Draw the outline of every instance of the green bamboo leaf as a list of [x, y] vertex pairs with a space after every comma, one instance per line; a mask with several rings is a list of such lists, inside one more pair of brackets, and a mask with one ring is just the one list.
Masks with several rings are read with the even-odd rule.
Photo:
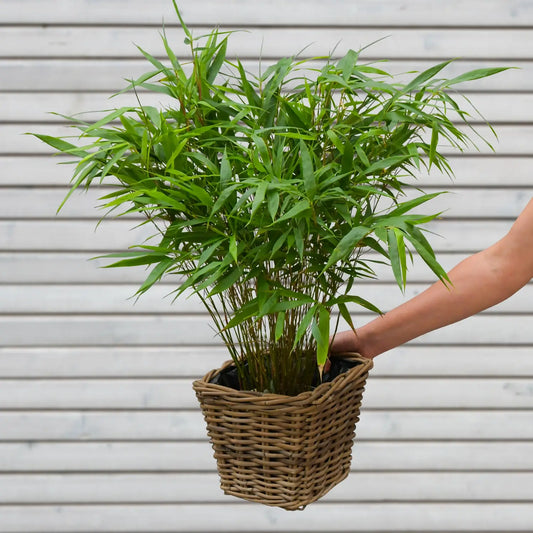
[[235, 261], [236, 262], [237, 262], [238, 256], [238, 247], [236, 237], [235, 235], [231, 235], [229, 245], [229, 252]]
[[225, 149], [220, 165], [220, 180], [219, 187], [222, 192], [231, 181], [232, 173], [231, 165], [230, 165], [227, 153]]
[[297, 225], [294, 229], [293, 233], [295, 244], [297, 250], [301, 260], [303, 261], [305, 249], [304, 238], [302, 232], [298, 226]]
[[312, 333], [317, 343], [317, 364], [321, 367], [324, 365], [327, 359], [329, 350], [330, 316], [330, 311], [321, 305], [318, 310], [318, 322], [316, 319], [316, 314], [312, 327]]
[[208, 296], [211, 297], [224, 291], [236, 283], [243, 273], [241, 267], [237, 266], [231, 270], [229, 274], [225, 275], [221, 280], [217, 282], [216, 286], [209, 292]]
[[406, 282], [406, 263], [405, 246], [402, 233], [396, 228], [387, 230], [388, 247], [391, 265], [396, 281], [401, 290], [405, 292]]
[[270, 258], [273, 258], [286, 241], [290, 231], [286, 231], [281, 235], [277, 238], [273, 246], [270, 254]]
[[85, 134], [92, 132], [96, 130], [118, 118], [128, 112], [136, 110], [134, 107], [129, 106], [113, 110], [113, 111], [99, 120], [95, 123], [85, 128]]
[[365, 167], [369, 167], [370, 166], [370, 162], [366, 154], [360, 145], [356, 144], [355, 146], [355, 150], [357, 154], [363, 163]]
[[223, 239], [219, 239], [209, 246], [203, 250], [197, 261], [197, 266], [200, 267], [207, 261], [220, 246], [220, 245], [223, 241]]
[[136, 294], [141, 294], [145, 292], [161, 279], [167, 270], [174, 264], [174, 260], [170, 258], [163, 258], [152, 270], [144, 282], [138, 290]]
[[302, 338], [304, 334], [305, 334], [314, 318], [315, 312], [316, 314], [317, 305], [313, 305], [305, 314], [300, 323], [295, 334], [292, 349], [293, 350], [295, 349]]
[[408, 212], [422, 204], [427, 202], [445, 193], [441, 191], [436, 193], [424, 194], [419, 196], [414, 199], [404, 202], [398, 203], [398, 206], [387, 215], [387, 217], [396, 217], [403, 214]]
[[337, 306], [341, 315], [350, 327], [352, 331], [356, 332], [355, 327], [353, 321], [347, 307], [344, 302], [338, 302]]
[[339, 242], [332, 253], [322, 272], [322, 274], [330, 267], [337, 262], [346, 258], [353, 250], [371, 231], [371, 229], [365, 226], [357, 226], [348, 232]]
[[208, 83], [212, 84], [219, 72], [225, 60], [227, 47], [227, 37], [220, 44], [217, 53], [209, 67], [206, 77]]
[[40, 134], [36, 134], [32, 133], [32, 135], [44, 142], [59, 152], [64, 153], [71, 154], [81, 158], [88, 156], [90, 152], [88, 152], [83, 149], [68, 142], [61, 138], [47, 135]]
[[354, 71], [358, 58], [359, 54], [353, 50], [351, 48], [342, 59], [338, 62], [337, 66], [341, 72], [343, 77], [344, 81], [348, 81], [352, 75]]
[[444, 86], [446, 87], [467, 81], [471, 81], [487, 77], [504, 71], [509, 69], [511, 67], [498, 67], [494, 68], [485, 68], [477, 69], [470, 71], [451, 79], [444, 82]]
[[275, 224], [282, 222], [288, 219], [296, 217], [298, 215], [300, 215], [309, 210], [310, 210], [310, 205], [308, 200], [301, 200], [294, 205], [291, 209], [282, 216], [275, 221]]
[[338, 136], [332, 129], [326, 131], [326, 134], [340, 153], [340, 154], [344, 154], [344, 145], [341, 140]]
[[376, 306], [367, 300], [359, 296], [355, 295], [342, 295], [336, 299], [335, 302], [338, 306], [339, 303], [355, 303], [366, 309], [367, 309], [377, 314], [383, 314], [381, 310]]
[[250, 215], [250, 223], [252, 218], [261, 205], [263, 204], [268, 186], [268, 182], [264, 181], [259, 184], [256, 190], [253, 202], [252, 203], [252, 207]]
[[225, 204], [228, 200], [235, 192], [239, 187], [238, 185], [233, 185], [222, 190], [211, 210], [210, 217], [213, 217]]
[[432, 127], [432, 132], [430, 145], [429, 156], [429, 169], [433, 165], [437, 149], [439, 134], [439, 126], [437, 122], [433, 120]]
[[137, 266], [157, 263], [168, 258], [168, 256], [158, 253], [148, 252], [121, 252], [123, 253], [108, 254], [96, 257], [93, 259], [102, 258], [113, 258], [124, 257], [126, 258], [105, 266], [102, 268], [112, 268], [130, 266]]
[[317, 189], [317, 185], [311, 155], [304, 141], [300, 139], [300, 146], [301, 164], [302, 174], [304, 182], [304, 187], [307, 195], [309, 199], [313, 199], [316, 193]]
[[251, 318], [258, 316], [259, 312], [257, 299], [254, 299], [246, 304], [236, 311], [231, 319], [227, 324], [224, 329], [227, 330], [235, 327]]
[[268, 194], [268, 209], [272, 222], [274, 222], [279, 206], [280, 201], [280, 197], [278, 192], [277, 191], [273, 191]]
[[448, 276], [446, 272], [438, 262], [435, 258], [434, 253], [430, 252], [424, 244], [423, 244], [416, 238], [413, 235], [407, 234], [406, 237], [411, 243], [420, 256], [428, 266], [436, 275], [441, 281], [451, 283]]
[[285, 311], [280, 311], [277, 316], [276, 324], [275, 329], [275, 342], [279, 341], [283, 334], [284, 330], [284, 326], [285, 318], [286, 314]]
[[417, 76], [409, 83], [404, 87], [403, 92], [406, 93], [419, 88], [426, 82], [428, 81], [441, 71], [444, 68], [454, 60], [447, 60], [429, 68]]

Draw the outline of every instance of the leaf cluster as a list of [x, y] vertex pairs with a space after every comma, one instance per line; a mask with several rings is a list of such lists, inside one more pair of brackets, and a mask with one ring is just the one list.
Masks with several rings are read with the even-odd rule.
[[[402, 85], [380, 67], [361, 63], [358, 52], [351, 50], [341, 59], [284, 57], [258, 75], [248, 72], [240, 61], [225, 57], [230, 34], [215, 30], [199, 38], [193, 36], [176, 9], [190, 50], [190, 61], [178, 60], [164, 32], [162, 38], [168, 58], [164, 63], [140, 48], [152, 70], [130, 83], [126, 90], [140, 92], [139, 106], [118, 108], [94, 123], [66, 117], [80, 133], [81, 143], [39, 134], [39, 138], [61, 152], [75, 157], [72, 190], [109, 180], [117, 186], [103, 198], [105, 208], [114, 215], [137, 214], [154, 227], [154, 237], [147, 243], [136, 243], [134, 250], [111, 255], [118, 260], [112, 266], [148, 266], [150, 270], [138, 293], [144, 293], [164, 276], [176, 275], [176, 296], [192, 291], [202, 299], [241, 373], [243, 387], [292, 395], [311, 387], [317, 368], [326, 362], [333, 308], [354, 328], [348, 307], [354, 304], [379, 313], [375, 305], [357, 295], [356, 281], [373, 277], [376, 260], [389, 263], [399, 286], [404, 289], [410, 250], [417, 252], [439, 279], [448, 280], [423, 232], [423, 226], [439, 214], [419, 214], [418, 207], [435, 197], [412, 187], [413, 177], [432, 166], [451, 174], [450, 165], [440, 149], [440, 140], [462, 151], [472, 140], [450, 117], [469, 123], [469, 115], [459, 104], [451, 89], [457, 84], [494, 74], [504, 69], [479, 69], [449, 80], [437, 77], [450, 61], [439, 63]], [[164, 109], [141, 105], [142, 91], [154, 91], [170, 97], [175, 104]]]

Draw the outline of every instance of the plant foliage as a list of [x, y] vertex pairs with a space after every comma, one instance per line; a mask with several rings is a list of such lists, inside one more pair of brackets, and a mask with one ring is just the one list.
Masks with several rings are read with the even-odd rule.
[[284, 57], [257, 76], [247, 71], [241, 63], [225, 57], [230, 34], [214, 30], [206, 36], [195, 38], [185, 24], [176, 8], [191, 54], [190, 62], [179, 61], [163, 31], [162, 38], [169, 59], [164, 63], [140, 49], [153, 69], [130, 84], [126, 90], [155, 91], [170, 96], [176, 104], [163, 110], [143, 105], [119, 108], [92, 124], [73, 117], [66, 117], [79, 131], [83, 146], [64, 138], [36, 135], [58, 151], [75, 157], [72, 191], [107, 179], [118, 186], [104, 198], [106, 208], [116, 214], [141, 214], [156, 233], [150, 244], [137, 243], [133, 250], [110, 256], [120, 259], [111, 266], [147, 265], [151, 270], [138, 292], [144, 293], [164, 276], [176, 275], [176, 296], [192, 291], [203, 301], [238, 368], [243, 388], [293, 395], [310, 388], [317, 370], [327, 359], [333, 308], [353, 327], [348, 307], [354, 304], [379, 313], [374, 305], [357, 295], [357, 280], [373, 277], [376, 257], [389, 263], [400, 288], [404, 288], [410, 249], [418, 253], [440, 280], [447, 278], [421, 228], [438, 215], [414, 214], [418, 207], [436, 196], [419, 191], [413, 198], [413, 188], [405, 180], [432, 166], [451, 174], [447, 159], [438, 147], [441, 139], [461, 151], [472, 141], [451, 119], [450, 115], [468, 124], [469, 115], [449, 93], [456, 84], [499, 73], [500, 68], [475, 70], [449, 80], [438, 77], [449, 61], [433, 66], [402, 85], [380, 68], [360, 63], [358, 52], [351, 50], [341, 59]]

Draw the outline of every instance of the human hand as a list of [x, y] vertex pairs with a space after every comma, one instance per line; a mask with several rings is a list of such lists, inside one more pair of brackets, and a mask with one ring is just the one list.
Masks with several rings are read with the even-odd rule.
[[[359, 353], [359, 354], [364, 356], [362, 342], [359, 336], [352, 330], [345, 331], [336, 333], [330, 340], [329, 351], [329, 355], [334, 355], [338, 353], [353, 352]], [[324, 372], [329, 372], [331, 365], [329, 357], [324, 367]]]

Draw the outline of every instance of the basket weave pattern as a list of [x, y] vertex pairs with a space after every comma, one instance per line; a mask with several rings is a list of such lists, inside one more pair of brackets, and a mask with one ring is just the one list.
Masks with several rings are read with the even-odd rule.
[[201, 406], [214, 451], [222, 488], [225, 493], [248, 500], [289, 510], [301, 509], [322, 496], [347, 476], [350, 468], [352, 448], [364, 387], [372, 362], [355, 354], [346, 354], [342, 357], [362, 362], [331, 381], [320, 385], [311, 391], [292, 396], [242, 391], [210, 383], [214, 376], [233, 363], [227, 362], [220, 369], [211, 371], [203, 378], [194, 382], [193, 386]]

